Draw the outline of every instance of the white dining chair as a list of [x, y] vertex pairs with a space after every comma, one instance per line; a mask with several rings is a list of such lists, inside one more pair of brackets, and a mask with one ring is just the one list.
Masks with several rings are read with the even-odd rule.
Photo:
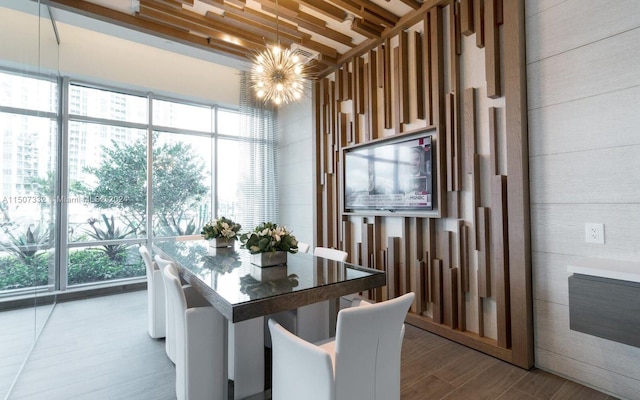
[[412, 292], [397, 298], [376, 304], [361, 303], [361, 306], [341, 310], [338, 314], [336, 337], [327, 341], [314, 344], [304, 340], [288, 331], [273, 320], [269, 320], [269, 327], [272, 337], [272, 399], [277, 400], [369, 400], [373, 399], [400, 400], [400, 367], [402, 342], [404, 335], [404, 320], [415, 295]]
[[310, 246], [308, 243], [300, 242], [298, 242], [298, 252], [301, 253], [308, 253]]
[[[165, 276], [163, 272], [162, 276], [165, 293], [165, 351], [169, 359], [175, 364], [176, 362], [176, 357], [175, 318], [174, 319], [175, 313], [173, 309], [174, 304], [167, 300], [168, 295], [166, 287], [167, 283]], [[165, 267], [174, 263], [171, 261], [163, 258], [156, 254], [154, 259], [160, 270], [164, 271]]]
[[169, 263], [164, 268], [163, 273], [165, 277], [167, 299], [174, 314], [176, 346], [176, 396], [178, 400], [222, 400], [225, 392], [223, 385], [227, 385], [227, 380], [224, 374], [224, 348], [219, 338], [223, 336], [225, 327], [224, 317], [191, 287], [182, 287], [177, 269], [173, 263]]
[[156, 263], [152, 261], [151, 256], [146, 246], [140, 246], [139, 252], [144, 262], [146, 271], [147, 283], [148, 309], [148, 332], [150, 336], [155, 339], [164, 338], [166, 335], [166, 329], [165, 292], [162, 272]]
[[[233, 324], [228, 322], [228, 351], [228, 366], [227, 370], [228, 378], [242, 384], [235, 387], [236, 393], [251, 393], [255, 387], [264, 387], [264, 376], [263, 367], [259, 365], [264, 363], [264, 331], [260, 329], [264, 325], [263, 318], [255, 318]], [[165, 344], [165, 350], [170, 360], [177, 365], [177, 349], [180, 344], [176, 334], [175, 305], [167, 301], [166, 307], [167, 311], [167, 324]], [[175, 268], [175, 264], [171, 261], [156, 255], [155, 260], [162, 269], [169, 265]], [[197, 297], [202, 297], [188, 284], [182, 285], [184, 293]]]

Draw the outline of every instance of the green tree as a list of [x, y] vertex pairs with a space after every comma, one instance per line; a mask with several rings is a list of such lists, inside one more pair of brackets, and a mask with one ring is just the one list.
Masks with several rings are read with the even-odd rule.
[[[86, 194], [97, 201], [94, 206], [103, 209], [119, 208], [125, 210], [134, 229], [138, 226], [144, 227], [146, 211], [147, 146], [144, 139], [131, 143], [119, 143], [112, 141], [112, 147], [103, 147], [104, 157], [99, 166], [85, 169], [96, 176], [98, 183], [94, 188], [87, 189]], [[155, 135], [153, 141], [153, 209], [157, 221], [169, 221], [169, 224], [176, 224], [174, 232], [179, 231], [180, 217], [185, 209], [192, 208], [201, 203], [209, 188], [203, 184], [206, 177], [203, 160], [194, 151], [190, 144], [176, 143], [157, 145]], [[115, 199], [118, 201], [100, 201], [100, 199]]]

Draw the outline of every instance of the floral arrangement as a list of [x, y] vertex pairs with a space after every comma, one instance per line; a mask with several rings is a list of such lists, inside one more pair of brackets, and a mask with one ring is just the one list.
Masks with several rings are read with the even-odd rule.
[[222, 217], [215, 221], [211, 221], [205, 224], [201, 232], [206, 240], [211, 240], [217, 238], [223, 238], [236, 240], [238, 235], [239, 230], [241, 229], [241, 225], [236, 223], [230, 219]]
[[295, 237], [285, 227], [269, 222], [259, 225], [251, 232], [245, 233], [240, 236], [241, 247], [249, 250], [251, 254], [256, 254], [269, 252], [282, 251], [293, 253], [298, 251], [298, 243]]

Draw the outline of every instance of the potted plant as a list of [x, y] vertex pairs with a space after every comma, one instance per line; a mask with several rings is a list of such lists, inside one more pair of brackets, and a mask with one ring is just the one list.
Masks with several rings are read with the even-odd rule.
[[259, 225], [251, 232], [245, 233], [240, 236], [241, 247], [247, 249], [251, 254], [251, 263], [261, 267], [286, 264], [287, 258], [287, 253], [296, 253], [298, 250], [298, 243], [295, 237], [285, 227], [269, 222]]
[[223, 247], [233, 247], [234, 244], [238, 237], [238, 233], [241, 229], [241, 225], [236, 223], [230, 219], [223, 217], [221, 217], [215, 221], [211, 221], [205, 224], [201, 232], [205, 240], [210, 240], [210, 246], [218, 248]]

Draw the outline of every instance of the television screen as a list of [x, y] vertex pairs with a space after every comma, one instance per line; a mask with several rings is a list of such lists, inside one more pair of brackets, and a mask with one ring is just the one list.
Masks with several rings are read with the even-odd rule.
[[388, 211], [411, 210], [433, 210], [433, 179], [431, 143], [431, 136], [427, 134], [404, 140], [362, 146], [345, 151], [345, 211], [366, 210], [384, 210]]

